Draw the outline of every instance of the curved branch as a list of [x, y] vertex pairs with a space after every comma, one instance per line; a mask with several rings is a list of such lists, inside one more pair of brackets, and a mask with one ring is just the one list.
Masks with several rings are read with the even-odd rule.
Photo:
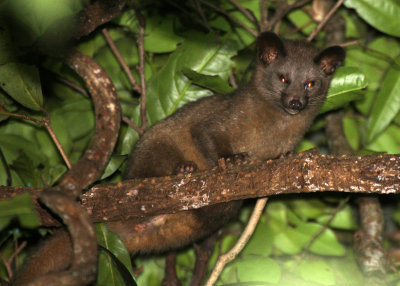
[[57, 187], [59, 190], [67, 192], [75, 197], [79, 197], [81, 190], [85, 188], [99, 178], [107, 163], [115, 146], [117, 140], [121, 118], [121, 109], [115, 89], [111, 81], [106, 73], [93, 59], [74, 50], [64, 61], [84, 79], [91, 94], [95, 107], [96, 129], [91, 144], [81, 159], [73, 165], [69, 172], [64, 176]]
[[80, 27], [77, 31], [74, 36], [77, 39], [90, 34], [92, 32], [98, 27], [108, 22], [120, 14], [124, 6], [125, 6], [126, 0], [104, 0], [100, 1], [96, 1], [85, 9], [80, 12], [78, 16], [78, 22], [77, 27]]
[[60, 192], [46, 191], [40, 195], [40, 200], [55, 213], [60, 216], [68, 228], [72, 239], [73, 249], [73, 260], [70, 269], [60, 272], [49, 274], [38, 278], [27, 285], [31, 286], [54, 285], [60, 286], [75, 285], [87, 285], [96, 279], [97, 261], [97, 243], [95, 230], [85, 210], [78, 203], [73, 201], [71, 198]]

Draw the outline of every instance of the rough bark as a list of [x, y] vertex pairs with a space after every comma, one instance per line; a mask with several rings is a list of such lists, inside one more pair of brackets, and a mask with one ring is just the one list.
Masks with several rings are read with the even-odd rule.
[[[362, 193], [393, 194], [398, 193], [400, 182], [400, 155], [356, 156], [330, 156], [307, 153], [303, 153], [284, 158], [262, 162], [258, 162], [223, 171], [218, 168], [189, 175], [131, 180], [113, 184], [97, 185], [92, 188], [81, 197], [82, 206], [87, 210], [92, 221], [96, 222], [120, 220], [135, 217], [153, 216], [158, 214], [169, 213], [198, 208], [209, 205], [229, 201], [283, 194], [331, 191]], [[0, 187], [0, 199], [5, 199], [27, 190], [35, 200], [42, 190], [23, 187]], [[42, 209], [40, 213], [43, 225], [53, 225], [47, 214]]]

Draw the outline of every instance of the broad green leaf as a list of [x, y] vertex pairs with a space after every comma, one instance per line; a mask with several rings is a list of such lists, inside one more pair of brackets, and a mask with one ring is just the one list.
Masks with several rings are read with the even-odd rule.
[[257, 226], [252, 236], [241, 253], [243, 255], [253, 254], [258, 255], [266, 256], [270, 255], [272, 248], [272, 239], [269, 239], [273, 236], [273, 233], [270, 227], [269, 229], [267, 225], [265, 222], [260, 221]]
[[294, 10], [288, 14], [289, 19], [294, 23], [297, 28], [298, 28], [302, 27], [301, 31], [307, 35], [311, 33], [317, 25], [316, 24], [308, 13], [302, 10], [298, 9]]
[[288, 222], [288, 211], [287, 207], [284, 203], [277, 201], [272, 201], [267, 204], [265, 213], [266, 213], [268, 224], [271, 228], [275, 229], [276, 232], [279, 232], [287, 228]]
[[23, 182], [25, 186], [37, 187], [41, 187], [43, 185], [42, 180], [40, 175], [45, 167], [44, 164], [36, 165], [26, 153], [21, 150], [18, 157], [9, 165], [11, 169], [15, 171]]
[[382, 1], [370, 0], [346, 0], [344, 3], [346, 7], [355, 9], [360, 16], [364, 20], [375, 28], [381, 31], [390, 35], [400, 37], [400, 4], [398, 0], [386, 0]]
[[324, 226], [314, 223], [303, 223], [294, 228], [290, 227], [284, 232], [277, 235], [274, 239], [274, 245], [284, 253], [289, 254], [297, 254], [307, 246], [311, 240], [315, 238], [314, 242], [310, 245], [310, 251], [317, 254], [335, 256], [341, 256], [345, 254], [345, 248], [338, 242], [336, 237], [332, 230], [327, 229], [322, 233], [315, 237], [321, 230]]
[[346, 64], [350, 66], [358, 66], [365, 75], [368, 81], [368, 86], [367, 86], [364, 99], [360, 100], [356, 102], [356, 107], [362, 114], [369, 115], [374, 104], [377, 90], [381, 87], [383, 79], [386, 74], [391, 63], [390, 58], [396, 58], [400, 53], [400, 46], [399, 42], [392, 38], [386, 37], [379, 37], [368, 44], [368, 51], [361, 47], [355, 46], [347, 48]]
[[173, 25], [175, 20], [170, 16], [165, 17], [161, 17], [158, 15], [154, 15], [156, 16], [146, 18], [146, 25], [144, 43], [144, 47], [146, 51], [156, 53], [161, 53], [172, 52], [177, 48], [178, 44], [182, 42], [183, 38], [174, 33], [174, 29]]
[[353, 14], [351, 10], [342, 10], [340, 14], [345, 20], [346, 22], [346, 27], [345, 38], [348, 39], [353, 38], [360, 39], [365, 37], [367, 30], [367, 26], [363, 20], [358, 17], [354, 17], [354, 12]]
[[374, 139], [371, 143], [366, 146], [367, 149], [370, 150], [377, 152], [383, 152], [391, 154], [396, 154], [400, 153], [400, 142], [398, 138], [398, 135], [400, 131], [399, 127], [392, 125], [390, 125], [390, 126]]
[[302, 261], [296, 269], [296, 273], [304, 279], [310, 281], [317, 283], [320, 285], [336, 285], [336, 282], [333, 269], [327, 262], [321, 260], [317, 261]]
[[[329, 226], [333, 228], [347, 230], [356, 230], [358, 227], [356, 218], [356, 214], [354, 212], [353, 208], [348, 205], [346, 205], [338, 212], [336, 214], [332, 221], [330, 222]], [[317, 222], [322, 223], [320, 224], [324, 225], [330, 220], [332, 215], [325, 215], [318, 218], [317, 217]]]
[[101, 180], [106, 178], [113, 174], [115, 171], [119, 169], [119, 168], [122, 164], [127, 158], [125, 155], [112, 155], [112, 156], [105, 169], [100, 179], [102, 179]]
[[317, 148], [317, 145], [313, 142], [310, 140], [304, 139], [297, 145], [296, 150], [296, 152], [302, 152], [313, 148]]
[[317, 199], [297, 199], [289, 202], [290, 207], [296, 215], [303, 219], [315, 219], [324, 214], [328, 213], [330, 211], [324, 203]]
[[282, 252], [282, 253], [292, 255], [300, 253], [302, 249], [312, 237], [312, 233], [304, 234], [289, 226], [285, 231], [278, 234], [274, 237], [273, 244], [276, 248]]
[[0, 66], [0, 84], [1, 88], [7, 92], [12, 98], [22, 105], [28, 108], [35, 110], [40, 110], [43, 104], [43, 99], [40, 80], [38, 71], [36, 67], [20, 63], [8, 63]]
[[[342, 256], [346, 253], [345, 249], [343, 245], [339, 243], [334, 232], [330, 229], [326, 229], [320, 234], [319, 234], [315, 241], [311, 244], [310, 249], [311, 252], [316, 254], [330, 256]], [[322, 226], [318, 224], [304, 224], [303, 226], [298, 228], [298, 231], [302, 231], [305, 233], [313, 232], [315, 236], [322, 228]]]
[[4, 200], [0, 202], [0, 230], [2, 230], [15, 218], [17, 218], [22, 227], [31, 228], [35, 228], [39, 226], [40, 220], [34, 208], [34, 204], [31, 197], [28, 193], [24, 193], [24, 194], [16, 196], [10, 199]]
[[[390, 123], [394, 118], [400, 109], [400, 67], [394, 64], [389, 70], [383, 82], [376, 101], [373, 107], [370, 119], [368, 123], [367, 142], [372, 142], [376, 136], [382, 132]], [[400, 60], [399, 56], [396, 60]]]
[[[116, 257], [112, 257], [109, 253], [102, 251], [100, 254], [99, 261], [98, 278], [97, 283], [104, 286], [111, 285], [126, 285], [125, 282], [127, 278], [133, 283], [130, 285], [135, 285], [132, 266], [129, 254], [125, 246], [122, 242], [118, 237], [118, 236], [107, 229], [105, 224], [99, 224], [101, 223], [95, 225], [97, 234], [98, 244], [106, 249], [112, 253]], [[118, 264], [121, 263], [125, 269], [123, 269], [129, 271], [130, 277], [123, 277], [124, 272], [120, 270], [121, 266]], [[118, 262], [114, 261], [116, 258]]]
[[252, 256], [246, 256], [241, 259], [236, 260], [228, 265], [223, 271], [219, 280], [221, 282], [217, 285], [221, 285], [232, 283], [248, 284], [257, 283], [273, 283], [275, 284], [279, 282], [281, 278], [282, 273], [281, 267], [272, 259], [268, 257]]
[[361, 135], [360, 135], [358, 126], [359, 122], [354, 118], [345, 116], [342, 123], [343, 125], [343, 130], [347, 140], [349, 144], [353, 150], [358, 150], [360, 146], [361, 142]]
[[190, 38], [186, 39], [184, 43], [176, 50], [172, 53], [167, 64], [155, 75], [148, 81], [147, 106], [147, 113], [150, 124], [153, 124], [166, 116], [171, 114], [177, 109], [186, 103], [211, 94], [209, 90], [200, 88], [192, 84], [182, 72], [183, 68], [188, 68], [202, 74], [216, 76], [220, 76], [223, 80], [227, 80], [232, 68], [232, 63], [231, 58], [236, 52], [236, 45], [232, 42], [228, 42], [216, 45], [214, 35], [193, 34]]
[[79, 98], [66, 100], [53, 109], [51, 113], [51, 118], [61, 118], [65, 123], [68, 127], [67, 129], [68, 133], [72, 140], [76, 140], [85, 136], [93, 132], [95, 125], [94, 118], [94, 114], [93, 107], [91, 101], [87, 98], [81, 97]]
[[233, 92], [235, 90], [227, 83], [228, 82], [223, 80], [218, 76], [213, 76], [201, 74], [194, 71], [188, 68], [184, 68], [183, 71], [184, 75], [188, 77], [192, 82], [193, 83], [202, 87], [207, 88], [219, 94], [224, 94]]
[[[15, 121], [13, 122], [8, 122], [6, 128], [0, 129], [0, 146], [6, 159], [9, 163], [15, 160], [19, 157], [21, 152], [28, 154], [30, 159], [37, 165], [46, 161], [45, 158], [41, 152], [39, 146], [36, 141], [32, 140], [32, 138], [29, 138], [29, 135], [28, 131], [25, 137], [23, 133], [32, 127], [24, 128], [28, 125], [24, 124], [18, 124], [20, 123]], [[13, 128], [16, 133], [20, 133], [20, 135], [16, 135], [7, 131], [3, 129], [9, 129], [7, 127]]]
[[[231, 40], [235, 41], [238, 45], [240, 50], [251, 45], [255, 41], [255, 37], [249, 32], [247, 30], [236, 24], [232, 25], [230, 21], [227, 20], [225, 16], [217, 15], [214, 20], [209, 22], [210, 26], [226, 32], [221, 38], [225, 40]], [[230, 3], [225, 1], [218, 6], [222, 9], [226, 11], [230, 16], [235, 18], [247, 26], [257, 32], [257, 30], [253, 22], [251, 21], [239, 11]], [[253, 13], [254, 16], [260, 21], [260, 5], [258, 0], [246, 0], [244, 1], [239, 1], [242, 6]]]
[[352, 67], [343, 67], [338, 69], [331, 81], [327, 96], [325, 101], [319, 113], [321, 113], [344, 106], [348, 102], [362, 98], [359, 94], [353, 92], [364, 88], [367, 86], [367, 82], [365, 76], [358, 68]]

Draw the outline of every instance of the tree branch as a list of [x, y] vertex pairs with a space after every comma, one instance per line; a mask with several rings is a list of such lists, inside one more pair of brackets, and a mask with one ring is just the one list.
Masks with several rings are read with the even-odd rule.
[[[114, 184], [98, 185], [92, 188], [81, 197], [82, 205], [87, 211], [92, 221], [96, 222], [121, 220], [136, 217], [145, 217], [198, 208], [223, 202], [282, 194], [333, 191], [357, 193], [366, 193], [389, 194], [398, 193], [400, 188], [400, 155], [390, 155], [384, 154], [376, 156], [353, 157], [349, 156], [331, 156], [303, 153], [285, 158], [263, 162], [258, 162], [222, 171], [218, 168], [188, 175], [130, 180]], [[0, 199], [8, 198], [24, 191], [29, 191], [35, 200], [42, 190], [23, 187], [0, 187]], [[54, 225], [54, 221], [48, 213], [37, 204], [37, 208], [41, 217], [43, 225]]]
[[111, 81], [106, 73], [94, 60], [87, 56], [74, 50], [64, 61], [83, 78], [90, 92], [95, 108], [95, 114], [96, 122], [95, 133], [91, 143], [80, 160], [74, 164], [67, 174], [63, 177], [57, 187], [59, 190], [70, 192], [71, 196], [79, 197], [81, 190], [85, 188], [99, 178], [105, 167], [111, 155], [117, 140], [121, 118], [121, 109], [115, 89]]

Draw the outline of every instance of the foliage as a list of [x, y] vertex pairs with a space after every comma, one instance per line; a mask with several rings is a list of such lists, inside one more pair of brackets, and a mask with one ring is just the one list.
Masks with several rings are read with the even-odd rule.
[[[5, 157], [0, 162], [0, 184], [5, 186], [10, 178], [13, 186], [22, 185], [40, 187], [54, 184], [67, 169], [52, 140], [45, 130], [29, 121], [15, 118], [15, 114], [23, 114], [39, 120], [45, 110], [51, 115], [51, 124], [67, 155], [73, 163], [82, 155], [92, 135], [94, 123], [91, 101], [75, 90], [57, 81], [55, 74], [82, 86], [81, 80], [61, 63], [50, 57], [34, 56], [25, 49], [38, 40], [58, 19], [72, 15], [81, 9], [86, 1], [74, 0], [52, 1], [13, 0], [0, 2], [1, 15], [7, 15], [8, 21], [0, 22], [0, 153]], [[205, 21], [195, 10], [189, 10], [182, 1], [183, 12], [168, 1], [142, 1], [151, 3], [142, 12], [146, 20], [144, 48], [146, 53], [145, 74], [147, 85], [147, 120], [152, 124], [171, 114], [184, 104], [214, 93], [228, 93], [234, 88], [228, 83], [231, 74], [240, 84], [248, 80], [255, 39], [250, 33], [210, 7], [203, 6]], [[217, 284], [253, 283], [260, 285], [363, 285], [363, 280], [354, 258], [352, 247], [341, 239], [357, 228], [354, 206], [349, 202], [339, 209], [335, 208], [346, 198], [338, 195], [274, 198], [269, 202], [252, 238], [237, 260], [228, 265]], [[346, 22], [346, 35], [348, 40], [358, 40], [359, 44], [348, 46], [345, 66], [339, 69], [333, 78], [327, 99], [314, 126], [300, 145], [300, 150], [311, 146], [326, 150], [322, 119], [329, 110], [343, 109], [346, 115], [343, 121], [344, 132], [352, 148], [358, 153], [375, 152], [400, 153], [400, 41], [399, 2], [394, 0], [377, 1], [367, 0], [347, 0], [339, 12]], [[91, 56], [106, 69], [116, 87], [124, 114], [136, 123], [140, 122], [138, 93], [133, 92], [127, 77], [107, 45], [100, 31], [95, 31], [92, 36], [81, 41], [77, 48]], [[133, 272], [128, 253], [117, 237], [100, 224], [97, 228], [100, 245], [104, 247], [100, 255], [98, 284], [103, 285], [134, 285]], [[13, 250], [14, 233], [24, 228], [36, 228], [36, 217], [31, 213], [32, 203], [23, 196], [0, 203], [2, 232], [0, 250], [10, 256]], [[138, 80], [139, 53], [136, 44], [138, 22], [134, 11], [128, 9], [108, 26], [109, 32], [136, 79]], [[138, 138], [137, 133], [124, 125], [121, 129], [117, 148], [99, 183], [120, 181], [124, 160]], [[304, 10], [296, 9], [280, 24], [280, 33], [290, 38], [306, 38], [316, 25]], [[159, 285], [162, 278], [164, 262], [162, 257], [137, 258], [135, 266], [143, 270], [137, 278], [138, 285]], [[231, 247], [247, 220], [251, 205], [246, 205], [241, 214], [241, 220], [228, 226], [216, 246], [210, 262], [210, 270], [218, 255]], [[192, 249], [178, 254], [178, 273], [185, 286], [189, 284], [194, 255]], [[253, 29], [254, 24], [226, 0], [220, 0], [219, 7]], [[259, 18], [260, 10], [259, 0], [238, 0], [241, 4]], [[320, 32], [315, 43], [322, 46], [326, 35]], [[0, 276], [4, 280], [8, 275], [1, 265]], [[276, 8], [275, 1], [267, 1], [271, 11]], [[17, 25], [19, 29], [17, 35], [13, 36]], [[16, 218], [19, 224], [10, 223]]]

